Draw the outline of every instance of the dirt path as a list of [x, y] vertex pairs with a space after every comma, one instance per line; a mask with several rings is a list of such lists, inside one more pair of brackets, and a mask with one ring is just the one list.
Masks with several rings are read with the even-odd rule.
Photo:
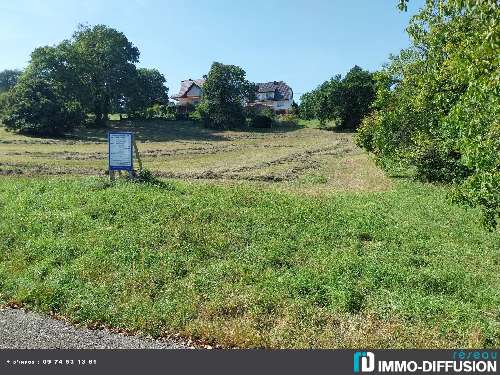
[[107, 330], [94, 330], [76, 327], [67, 323], [39, 314], [18, 309], [0, 309], [0, 349], [186, 349], [191, 347], [179, 340], [155, 340], [147, 337], [129, 336], [119, 333], [113, 333]]

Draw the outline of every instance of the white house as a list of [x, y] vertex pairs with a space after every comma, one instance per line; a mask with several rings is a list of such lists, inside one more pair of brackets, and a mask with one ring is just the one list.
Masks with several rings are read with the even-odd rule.
[[[287, 113], [293, 102], [293, 91], [284, 81], [272, 81], [274, 82], [258, 83], [255, 84], [257, 89], [255, 96], [255, 100], [246, 103], [247, 106], [258, 107], [268, 107], [279, 113]], [[181, 81], [181, 87], [179, 93], [171, 98], [176, 100], [178, 106], [185, 106], [189, 104], [195, 105], [200, 102], [202, 94], [202, 86], [205, 81], [205, 77], [202, 79], [190, 79]]]
[[287, 113], [293, 102], [293, 91], [284, 81], [272, 81], [274, 82], [256, 83], [257, 88], [256, 97], [254, 101], [248, 103], [249, 106], [266, 106], [271, 108], [278, 113]]

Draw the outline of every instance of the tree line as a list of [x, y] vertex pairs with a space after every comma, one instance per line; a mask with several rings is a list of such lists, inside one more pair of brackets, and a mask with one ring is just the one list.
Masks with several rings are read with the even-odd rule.
[[[71, 38], [57, 45], [37, 48], [32, 53], [28, 67], [24, 71], [6, 70], [0, 73], [0, 119], [7, 129], [27, 134], [59, 136], [75, 127], [84, 124], [98, 126], [105, 126], [109, 113], [126, 114], [128, 119], [141, 118], [175, 118], [179, 115], [169, 103], [165, 77], [156, 69], [137, 68], [140, 52], [123, 33], [104, 25], [90, 26], [81, 25]], [[203, 88], [204, 94], [199, 105], [190, 109], [189, 118], [202, 121], [206, 127], [222, 129], [247, 127], [270, 127], [274, 121], [274, 113], [271, 109], [259, 111], [245, 107], [245, 103], [255, 98], [256, 85], [246, 80], [246, 73], [241, 67], [213, 62]]]
[[336, 129], [355, 130], [359, 125], [363, 117], [370, 112], [370, 106], [375, 97], [375, 82], [372, 74], [358, 66], [354, 66], [346, 75], [343, 79], [341, 75], [335, 76], [321, 84], [316, 89], [302, 95], [299, 108], [300, 117], [307, 120], [314, 119], [319, 119], [321, 126], [330, 121], [334, 123]]
[[[430, 0], [411, 20], [407, 30], [411, 40], [411, 46], [390, 58], [390, 62], [380, 71], [374, 74], [376, 93], [370, 114], [364, 118], [357, 137], [358, 144], [374, 154], [378, 163], [388, 171], [411, 170], [420, 180], [452, 184], [455, 188], [451, 197], [453, 201], [464, 205], [480, 207], [483, 213], [483, 223], [491, 230], [498, 226], [500, 215], [500, 10], [496, 0]], [[404, 9], [408, 0], [401, 0], [400, 8]]]
[[[375, 156], [376, 162], [391, 174], [406, 173], [424, 181], [451, 184], [454, 188], [451, 197], [454, 202], [481, 208], [484, 226], [493, 229], [498, 226], [500, 215], [500, 28], [500, 8], [496, 0], [429, 0], [411, 20], [407, 29], [412, 44], [395, 56], [390, 56], [389, 61], [380, 71], [370, 73], [356, 66], [343, 78], [337, 75], [301, 97], [300, 116], [305, 119], [318, 119], [322, 125], [332, 120], [336, 129], [357, 129], [357, 143]], [[405, 12], [409, 0], [398, 0], [398, 7]]]
[[91, 114], [92, 122], [97, 126], [103, 126], [107, 120], [109, 113], [126, 113], [132, 116], [155, 104], [168, 104], [168, 89], [165, 85], [166, 79], [157, 69], [137, 68], [140, 52], [127, 38], [123, 33], [103, 25], [89, 26], [81, 25], [71, 38], [55, 46], [39, 47], [32, 52], [29, 64], [24, 71], [5, 71], [0, 74], [0, 114], [3, 124], [9, 129], [32, 134], [58, 135], [88, 120], [86, 114]]

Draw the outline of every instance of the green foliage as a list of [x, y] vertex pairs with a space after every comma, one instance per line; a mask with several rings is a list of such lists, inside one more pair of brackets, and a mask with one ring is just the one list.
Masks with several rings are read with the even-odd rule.
[[276, 119], [276, 115], [272, 109], [268, 107], [260, 106], [258, 107], [252, 106], [244, 108], [244, 114], [248, 127], [253, 128], [267, 129], [271, 128], [273, 124]]
[[283, 114], [282, 114], [278, 116], [278, 120], [283, 123], [291, 125], [298, 125], [300, 119], [298, 115], [292, 112], [293, 113]]
[[301, 96], [299, 109], [300, 117], [305, 120], [312, 120], [316, 118], [316, 114], [318, 111], [317, 105], [318, 103], [316, 99], [316, 91], [310, 91], [312, 92], [305, 93]]
[[7, 104], [2, 112], [1, 120], [8, 129], [27, 134], [46, 135], [60, 135], [74, 127], [81, 124], [84, 120], [85, 116], [81, 106], [78, 102], [67, 96], [64, 88], [46, 79], [31, 76], [30, 74], [24, 74], [14, 88], [8, 93], [8, 97], [3, 99]]
[[410, 1], [408, 0], [399, 0], [398, 7], [401, 11], [407, 11], [407, 3]]
[[148, 107], [143, 110], [132, 113], [134, 114], [129, 114], [129, 118], [138, 119], [154, 120], [155, 119], [172, 120], [176, 120], [176, 109], [174, 106], [162, 104], [155, 104], [150, 107]]
[[0, 119], [7, 108], [8, 110], [9, 102], [9, 98], [12, 97], [8, 94], [10, 93], [6, 91], [4, 92], [0, 92]]
[[336, 124], [336, 128], [341, 129], [354, 129], [358, 127], [363, 117], [369, 112], [371, 103], [374, 99], [375, 93], [373, 75], [357, 66], [354, 66], [343, 79], [339, 74], [320, 85], [317, 89], [305, 94], [301, 97], [300, 112], [300, 117], [307, 120], [318, 119], [323, 127], [328, 122], [332, 122]]
[[[123, 95], [136, 89], [135, 84], [136, 68], [134, 64], [138, 62], [139, 56], [139, 51], [127, 38], [123, 33], [104, 25], [82, 26], [74, 33], [71, 43], [71, 53], [69, 62], [74, 65], [80, 84], [80, 100], [87, 110], [94, 113], [96, 123], [101, 125], [105, 124], [113, 102], [120, 99]], [[146, 83], [143, 78], [140, 83]], [[143, 74], [138, 76], [144, 78]]]
[[500, 95], [499, 26], [500, 10], [494, 1], [448, 1], [429, 2], [411, 21], [408, 30], [413, 45], [396, 57], [391, 57], [391, 63], [375, 77], [377, 90], [375, 105], [376, 114], [365, 120], [358, 136], [358, 143], [375, 154], [380, 163], [387, 167], [394, 163], [405, 164], [416, 169], [417, 177], [429, 181], [441, 181], [454, 183], [456, 187], [455, 201], [463, 204], [482, 207], [486, 225], [492, 229], [498, 224], [500, 195], [499, 175], [500, 171]]
[[22, 72], [19, 70], [15, 70], [5, 69], [7, 70], [0, 71], [0, 93], [7, 91], [14, 87], [17, 82], [18, 79]]
[[201, 117], [205, 125], [212, 128], [222, 129], [243, 127], [245, 121], [243, 106], [244, 102], [255, 94], [255, 87], [246, 78], [246, 73], [242, 68], [232, 65], [225, 65], [214, 61], [211, 67], [206, 80], [203, 86], [203, 96], [198, 108]]
[[195, 109], [196, 110], [190, 111], [187, 114], [187, 116], [188, 120], [193, 121], [197, 121], [195, 122], [201, 121], [203, 120], [201, 112], [199, 111], [198, 110], [197, 105]]
[[[119, 101], [115, 102], [119, 105], [119, 110], [123, 110], [133, 118], [141, 117], [141, 112], [142, 112], [149, 108], [155, 108], [156, 112], [161, 112], [160, 117], [163, 118], [165, 108], [158, 107], [161, 106], [167, 107], [168, 101], [168, 89], [165, 85], [166, 79], [157, 69], [151, 69], [141, 68], [137, 70], [137, 77], [130, 82], [132, 87], [123, 98], [123, 102]], [[158, 117], [149, 117], [153, 119]]]
[[291, 105], [290, 109], [288, 113], [289, 114], [297, 116], [299, 116], [300, 112], [300, 108], [298, 104], [294, 101], [293, 101]]
[[250, 117], [249, 126], [253, 128], [271, 128], [273, 123], [273, 119], [270, 117], [263, 114], [257, 114], [257, 115], [251, 118]]
[[172, 183], [173, 189], [119, 181], [112, 185], [103, 179], [48, 179], [0, 178], [0, 301], [24, 303], [29, 308], [52, 312], [83, 324], [100, 324], [155, 335], [180, 334], [212, 341], [225, 346], [289, 348], [374, 347], [499, 347], [497, 314], [499, 302], [498, 258], [500, 246], [500, 234], [483, 231], [474, 213], [452, 204], [446, 199], [446, 189], [416, 182], [398, 183], [391, 191], [368, 193], [349, 193], [320, 196], [287, 193], [241, 185], [230, 187], [211, 184]]
[[375, 87], [373, 78], [373, 74], [363, 70], [358, 66], [354, 66], [347, 74], [341, 82], [341, 106], [339, 128], [344, 129], [356, 129], [360, 124], [363, 117], [368, 114], [371, 104], [375, 97]]

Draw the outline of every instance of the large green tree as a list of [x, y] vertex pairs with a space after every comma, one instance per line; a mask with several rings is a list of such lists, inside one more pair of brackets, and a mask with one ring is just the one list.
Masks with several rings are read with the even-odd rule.
[[88, 111], [94, 114], [96, 124], [104, 125], [110, 110], [113, 106], [113, 102], [124, 96], [128, 93], [137, 74], [135, 65], [139, 58], [139, 50], [127, 38], [123, 33], [103, 25], [91, 26], [81, 26], [75, 33], [71, 42], [72, 49], [68, 60], [74, 65], [80, 84], [80, 101]]
[[[423, 9], [412, 19], [407, 29], [412, 42], [411, 47], [392, 59], [389, 65], [377, 75], [377, 95], [374, 114], [366, 119], [359, 132], [358, 140], [361, 145], [375, 153], [379, 162], [386, 168], [391, 168], [395, 165], [409, 166], [415, 169], [417, 177], [430, 181], [442, 181], [452, 183], [456, 186], [454, 197], [456, 201], [483, 208], [485, 222], [491, 229], [497, 225], [500, 215], [500, 27], [500, 8], [495, 0], [436, 0], [427, 2]], [[407, 1], [401, 1], [403, 9]]]
[[203, 95], [202, 100], [199, 106], [199, 111], [205, 124], [210, 127], [217, 128], [234, 128], [243, 126], [245, 122], [245, 118], [243, 110], [243, 106], [246, 100], [251, 99], [255, 94], [255, 86], [246, 79], [246, 73], [241, 67], [214, 62], [211, 67], [206, 80], [203, 86]]
[[321, 124], [325, 124], [328, 121], [334, 121], [338, 129], [354, 129], [358, 127], [363, 117], [370, 111], [370, 107], [375, 97], [375, 84], [372, 73], [364, 70], [357, 66], [354, 66], [343, 79], [339, 74], [323, 83], [314, 90], [302, 96], [300, 108], [301, 116], [306, 119], [319, 119]]
[[339, 118], [340, 116], [339, 128], [350, 129], [354, 129], [359, 126], [363, 117], [370, 111], [370, 107], [375, 97], [375, 82], [373, 78], [373, 74], [363, 69], [358, 66], [354, 66], [347, 74], [341, 82], [340, 87], [340, 109]]

